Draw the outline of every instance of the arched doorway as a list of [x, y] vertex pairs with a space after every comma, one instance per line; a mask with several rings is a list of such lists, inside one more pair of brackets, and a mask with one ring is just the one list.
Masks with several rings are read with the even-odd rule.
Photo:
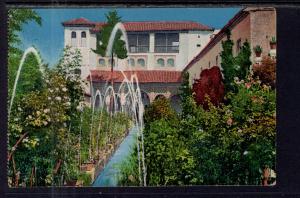
[[182, 111], [181, 106], [181, 99], [179, 95], [173, 95], [170, 99], [171, 107], [178, 113], [180, 113]]
[[166, 98], [164, 95], [160, 94], [156, 96], [154, 100], [156, 100], [162, 98]]
[[146, 106], [150, 105], [150, 99], [147, 93], [143, 91], [141, 91], [141, 97], [144, 107], [148, 107]]

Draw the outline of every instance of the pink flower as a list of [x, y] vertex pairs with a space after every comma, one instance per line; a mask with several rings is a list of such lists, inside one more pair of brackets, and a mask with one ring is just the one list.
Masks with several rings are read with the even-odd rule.
[[248, 90], [251, 86], [251, 83], [245, 83], [245, 86]]
[[227, 121], [227, 125], [231, 126], [233, 122], [232, 118], [229, 118]]

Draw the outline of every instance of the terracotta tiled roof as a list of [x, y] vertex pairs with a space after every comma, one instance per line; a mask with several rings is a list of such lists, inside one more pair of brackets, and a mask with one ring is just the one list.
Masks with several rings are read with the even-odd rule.
[[[125, 27], [126, 31], [163, 31], [182, 30], [180, 31], [189, 30], [214, 30], [214, 29], [210, 27], [196, 22], [190, 21], [146, 21], [142, 22], [125, 22], [123, 23]], [[90, 26], [94, 27], [90, 30], [93, 32], [96, 32], [100, 30], [105, 24], [104, 22], [93, 22], [88, 20], [84, 18], [78, 18], [80, 19], [75, 19], [61, 23], [65, 26], [73, 26], [82, 25]]]
[[[153, 70], [145, 70], [147, 71], [142, 70], [138, 70], [136, 71], [124, 71], [124, 73], [129, 80], [131, 79], [131, 75], [136, 74], [139, 82], [140, 83], [180, 83], [182, 78], [181, 77], [181, 72], [179, 71], [173, 71]], [[91, 80], [94, 82], [99, 82], [106, 81], [110, 80], [111, 76], [111, 72], [109, 71], [97, 70], [91, 70], [92, 79], [88, 75], [87, 79], [90, 81]], [[114, 75], [113, 76], [114, 82], [121, 82], [125, 79], [124, 78], [123, 74], [119, 71], [114, 71]]]
[[76, 18], [78, 19], [74, 19], [66, 21], [61, 24], [64, 26], [76, 26], [74, 25], [81, 26], [89, 26], [94, 27], [95, 24], [87, 19], [85, 18]]

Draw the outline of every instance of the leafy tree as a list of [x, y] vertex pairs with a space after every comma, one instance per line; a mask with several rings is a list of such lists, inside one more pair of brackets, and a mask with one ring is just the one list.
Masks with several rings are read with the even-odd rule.
[[30, 21], [34, 21], [41, 26], [42, 22], [42, 20], [40, 16], [34, 11], [30, 9], [9, 9], [8, 12], [8, 43], [10, 52], [15, 52], [19, 50], [15, 46], [21, 43], [21, 41], [18, 34], [22, 29], [23, 24], [27, 24]]
[[220, 55], [221, 56], [221, 60], [222, 72], [224, 76], [224, 82], [226, 90], [227, 91], [232, 89], [232, 87], [231, 83], [232, 83], [235, 76], [235, 69], [236, 71], [235, 65], [236, 67], [232, 50], [233, 48], [233, 42], [234, 41], [230, 40], [230, 32], [228, 32], [227, 35], [227, 39], [226, 41], [222, 41], [222, 49], [223, 49]]
[[152, 122], [156, 120], [164, 119], [167, 120], [177, 119], [176, 113], [175, 112], [171, 107], [169, 100], [163, 97], [157, 99], [146, 108], [144, 114], [144, 120], [146, 127]]
[[[106, 52], [108, 45], [109, 39], [111, 35], [112, 31], [114, 27], [117, 23], [121, 22], [121, 17], [119, 17], [116, 10], [114, 10], [106, 14], [107, 22], [103, 28], [102, 27], [101, 32], [97, 33], [97, 40], [96, 47], [95, 51], [93, 48], [93, 52], [102, 56], [102, 57], [106, 56]], [[127, 57], [127, 52], [126, 48], [125, 41], [121, 39], [122, 34], [119, 30], [116, 34], [113, 44], [111, 57], [112, 55], [112, 60], [113, 62], [113, 57], [115, 54], [118, 58], [123, 59]]]
[[188, 72], [184, 72], [182, 75], [182, 83], [179, 89], [180, 91], [181, 103], [182, 113], [182, 117], [184, 118], [188, 116], [188, 115], [192, 113], [191, 110], [192, 110], [190, 105], [189, 98], [191, 98], [193, 94], [193, 92], [191, 86], [189, 84], [189, 74]]
[[79, 49], [74, 49], [69, 46], [66, 46], [63, 51], [63, 53], [56, 68], [58, 74], [62, 75], [66, 80], [66, 91], [67, 91], [70, 98], [71, 107], [67, 113], [71, 118], [69, 122], [71, 126], [73, 132], [77, 132], [79, 131], [80, 119], [80, 113], [77, 109], [80, 104], [83, 100], [83, 96], [84, 90], [83, 85], [84, 81], [81, 78], [80, 74], [80, 70], [82, 62], [82, 58], [81, 53]]
[[179, 132], [176, 122], [168, 122], [162, 119], [161, 120], [157, 120], [151, 123], [149, 127], [145, 132], [145, 157], [147, 169], [147, 181], [148, 185], [152, 186], [163, 185], [174, 185], [195, 184], [197, 180], [194, 176], [195, 162], [187, 147], [183, 136]]
[[222, 49], [223, 49], [220, 55], [221, 56], [221, 60], [222, 72], [224, 76], [224, 82], [226, 91], [236, 91], [236, 88], [233, 83], [234, 82], [234, 78], [236, 77], [240, 79], [245, 79], [248, 74], [251, 63], [252, 64], [250, 60], [251, 52], [250, 46], [248, 42], [246, 41], [244, 42], [242, 47], [239, 53], [235, 58], [233, 55], [233, 47], [234, 43], [233, 42], [230, 38], [230, 32], [228, 32], [227, 35], [227, 39], [226, 41], [222, 41]]
[[270, 86], [274, 89], [275, 88], [276, 74], [276, 61], [269, 57], [263, 57], [261, 65], [253, 65], [253, 72], [255, 77], [257, 77], [261, 80], [263, 84]]
[[223, 101], [225, 93], [224, 89], [224, 85], [222, 81], [222, 75], [220, 70], [219, 67], [215, 66], [211, 68], [203, 70], [200, 75], [200, 79], [196, 80], [196, 81], [193, 85], [193, 90], [195, 94], [194, 97], [198, 105], [202, 105], [205, 109], [208, 109], [208, 104], [207, 97], [208, 97], [211, 103], [215, 105], [219, 105]]

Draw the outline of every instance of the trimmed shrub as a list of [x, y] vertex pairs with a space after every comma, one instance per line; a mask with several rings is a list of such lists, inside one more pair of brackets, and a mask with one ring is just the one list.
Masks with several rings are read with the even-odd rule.
[[224, 85], [222, 81], [222, 76], [219, 67], [215, 66], [210, 69], [206, 69], [202, 71], [200, 75], [200, 79], [196, 80], [196, 81], [193, 85], [193, 92], [195, 93], [194, 97], [197, 104], [203, 106], [206, 110], [208, 107], [208, 102], [206, 98], [207, 97], [208, 97], [212, 104], [217, 106], [218, 105], [223, 101], [225, 92], [224, 87]]
[[276, 75], [276, 61], [274, 60], [270, 57], [263, 57], [261, 65], [255, 65], [253, 66], [253, 70], [254, 76], [259, 78], [262, 82], [262, 83], [270, 86], [273, 88], [275, 87]]

